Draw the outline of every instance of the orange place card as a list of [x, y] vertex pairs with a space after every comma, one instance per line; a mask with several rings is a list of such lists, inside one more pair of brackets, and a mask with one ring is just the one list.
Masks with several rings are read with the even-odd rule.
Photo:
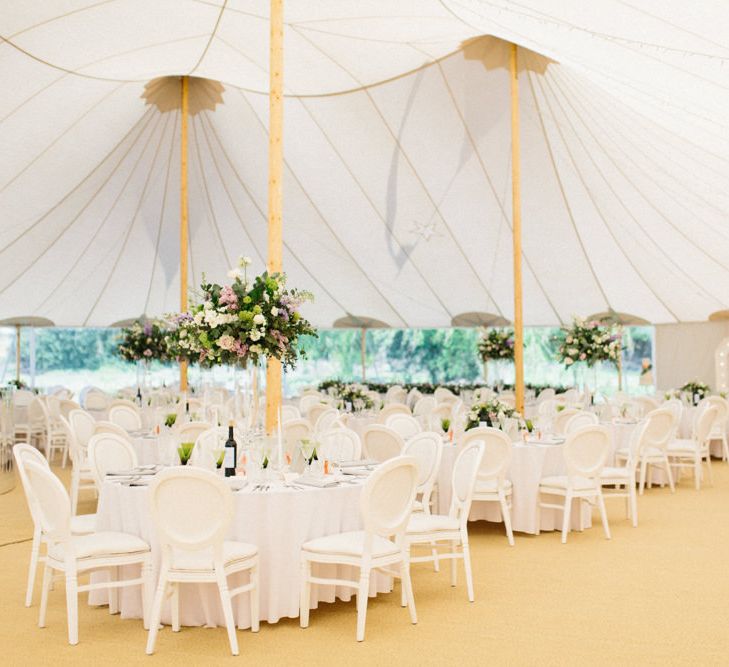
[[324, 473], [325, 475], [329, 474], [329, 461], [325, 459], [324, 462]]

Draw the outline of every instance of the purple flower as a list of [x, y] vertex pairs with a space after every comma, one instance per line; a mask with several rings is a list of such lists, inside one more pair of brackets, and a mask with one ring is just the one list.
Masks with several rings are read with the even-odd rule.
[[238, 308], [238, 300], [237, 296], [233, 290], [230, 286], [226, 286], [221, 289], [219, 301], [221, 305], [229, 306], [229, 309], [233, 310]]

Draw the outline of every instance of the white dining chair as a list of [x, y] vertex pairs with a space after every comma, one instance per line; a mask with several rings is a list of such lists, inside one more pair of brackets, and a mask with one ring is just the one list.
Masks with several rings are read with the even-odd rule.
[[299, 411], [302, 416], [307, 416], [312, 407], [317, 405], [321, 405], [324, 398], [325, 397], [317, 392], [313, 394], [306, 394], [302, 396], [299, 402]]
[[131, 443], [131, 437], [126, 429], [119, 425], [110, 421], [103, 420], [95, 421], [95, 426], [93, 435], [104, 433], [112, 433], [118, 435]]
[[142, 420], [139, 408], [133, 405], [125, 404], [112, 405], [109, 410], [108, 420], [113, 423], [121, 427], [128, 432], [141, 431], [142, 427]]
[[[121, 532], [103, 531], [80, 535], [73, 534], [71, 508], [69, 496], [59, 479], [47, 467], [38, 462], [30, 461], [24, 464], [29, 488], [36, 505], [41, 528], [47, 539], [47, 552], [45, 560], [38, 627], [45, 627], [48, 598], [54, 571], [63, 573], [65, 580], [66, 605], [69, 644], [78, 644], [78, 593], [100, 589], [109, 589], [114, 600], [119, 587], [142, 586], [143, 616], [146, 628], [149, 593], [151, 582], [151, 555], [149, 545], [138, 536]], [[96, 570], [108, 570], [110, 575], [110, 580], [78, 585], [78, 576]], [[119, 578], [120, 567], [141, 566], [141, 577], [128, 579]], [[116, 603], [110, 600], [110, 613], [117, 613]]]
[[193, 466], [213, 471], [217, 469], [217, 459], [219, 455], [219, 451], [223, 449], [227, 438], [228, 428], [215, 426], [199, 434], [196, 440], [190, 457], [189, 464]]
[[129, 471], [138, 467], [138, 461], [136, 453], [132, 445], [125, 439], [115, 434], [109, 433], [102, 433], [91, 437], [88, 444], [88, 456], [89, 466], [98, 492], [100, 492], [106, 475], [111, 472]]
[[[643, 495], [646, 484], [650, 487], [652, 483], [652, 474], [654, 466], [660, 468], [664, 471], [672, 493], [675, 492], [675, 485], [667, 451], [669, 443], [676, 428], [674, 412], [666, 407], [651, 412], [645, 417], [646, 425], [638, 452], [639, 458], [639, 494]], [[615, 453], [615, 460], [618, 465], [625, 464], [630, 457], [630, 448], [620, 448]]]
[[73, 516], [77, 513], [78, 499], [82, 490], [91, 489], [96, 493], [96, 484], [88, 460], [88, 441], [95, 434], [96, 420], [86, 411], [81, 408], [69, 411], [68, 421], [69, 449], [72, 462], [71, 488], [70, 490]]
[[282, 424], [292, 420], [301, 418], [301, 414], [298, 408], [294, 406], [290, 405], [281, 405], [281, 416]]
[[689, 468], [693, 470], [694, 481], [696, 490], [700, 490], [703, 475], [702, 464], [706, 464], [709, 482], [713, 484], [710, 449], [710, 437], [716, 421], [719, 417], [719, 409], [716, 405], [710, 404], [703, 408], [696, 421], [691, 438], [685, 439], [675, 439], [668, 443], [666, 453], [671, 465], [677, 469]]
[[514, 546], [514, 539], [511, 518], [511, 512], [513, 489], [512, 482], [505, 477], [511, 465], [512, 451], [512, 443], [507, 434], [497, 428], [485, 427], [480, 430], [480, 439], [470, 442], [481, 442], [484, 447], [483, 457], [478, 473], [473, 498], [473, 502], [498, 502], [505, 528], [509, 545]]
[[626, 514], [635, 528], [638, 524], [637, 495], [636, 488], [636, 475], [640, 459], [641, 447], [650, 445], [645, 436], [648, 426], [648, 420], [643, 419], [632, 431], [627, 449], [627, 457], [624, 461], [624, 465], [604, 466], [600, 474], [603, 496], [607, 499], [618, 497], [626, 498]]
[[298, 451], [301, 441], [305, 439], [311, 439], [312, 435], [312, 428], [308, 419], [304, 418], [299, 418], [284, 423], [282, 427], [282, 434], [284, 441], [284, 448], [289, 457], [293, 460]]
[[443, 443], [441, 435], [435, 432], [421, 432], [407, 440], [402, 450], [402, 455], [414, 457], [418, 465], [418, 481], [413, 511], [431, 514], [431, 499], [439, 470], [442, 457]]
[[721, 442], [722, 450], [722, 459], [729, 462], [729, 446], [727, 436], [727, 428], [729, 417], [729, 401], [725, 398], [721, 396], [708, 396], [705, 400], [716, 407], [718, 411], [709, 438], [710, 443], [717, 440]]
[[[570, 416], [564, 424], [563, 434], [567, 435], [587, 426], [598, 425], [599, 423], [599, 419], [597, 415], [591, 412], [580, 410]], [[555, 417], [555, 424], [557, 420]]]
[[379, 424], [372, 424], [365, 429], [362, 440], [364, 456], [367, 459], [374, 460], [381, 463], [391, 458], [400, 456], [405, 443], [401, 436], [395, 431], [386, 426]]
[[412, 406], [412, 414], [417, 417], [429, 415], [436, 407], [437, 403], [433, 396], [423, 396]]
[[[565, 475], [549, 476], [541, 478], [538, 491], [538, 503], [537, 532], [540, 527], [539, 511], [543, 508], [557, 509], [563, 511], [562, 544], [566, 543], [570, 527], [571, 509], [573, 499], [598, 505], [606, 538], [611, 538], [602, 490], [602, 485], [600, 476], [609, 454], [610, 446], [610, 433], [605, 426], [589, 426], [569, 434], [563, 447], [563, 454], [567, 471]], [[541, 498], [546, 495], [563, 497], [563, 503], [547, 502]]]
[[407, 440], [421, 432], [423, 429], [417, 420], [412, 416], [408, 414], [392, 414], [387, 419], [385, 425], [396, 432], [405, 440]]
[[581, 410], [574, 408], [566, 408], [556, 412], [552, 420], [551, 429], [553, 433], [561, 435], [566, 433], [566, 427], [571, 418], [579, 414]]
[[189, 422], [176, 423], [175, 433], [180, 441], [184, 441], [195, 442], [200, 435], [213, 427], [213, 423], [202, 421], [193, 421]]
[[[412, 592], [409, 557], [404, 532], [411, 514], [417, 486], [418, 472], [416, 459], [409, 457], [397, 457], [378, 466], [363, 485], [360, 498], [360, 507], [363, 530], [335, 534], [313, 539], [303, 544], [301, 554], [300, 624], [302, 628], [308, 627], [312, 584], [346, 586], [357, 590], [357, 641], [364, 641], [370, 578], [372, 570], [385, 570], [389, 575], [401, 577], [403, 594], [413, 625], [418, 621]], [[359, 568], [359, 581], [314, 576], [311, 569], [314, 563], [350, 566]], [[399, 566], [399, 571], [391, 570], [391, 566]]]
[[409, 408], [405, 405], [401, 403], [386, 404], [377, 414], [377, 423], [384, 425], [386, 424], [389, 417], [395, 414], [401, 414], [410, 416], [412, 414]]
[[316, 433], [320, 433], [328, 430], [332, 428], [339, 418], [339, 413], [337, 409], [327, 406], [326, 406], [324, 410], [320, 412], [313, 423], [314, 431]]
[[45, 401], [44, 410], [46, 419], [47, 443], [46, 453], [49, 461], [53, 460], [54, 454], [60, 452], [62, 459], [62, 468], [66, 467], [69, 451], [69, 438], [67, 430], [61, 418], [62, 416], [60, 402], [59, 398], [54, 395], [45, 396]]
[[[26, 469], [26, 464], [31, 461], [48, 468], [48, 462], [42, 453], [36, 448], [24, 443], [18, 443], [13, 448], [13, 455], [31, 516], [34, 527], [26, 591], [25, 607], [31, 606], [38, 563], [45, 563], [45, 554], [41, 552], [41, 548], [48, 543], [48, 536], [44, 533], [38, 507], [28, 480]], [[71, 532], [76, 535], [81, 535], [93, 532], [96, 524], [96, 513], [78, 516], [72, 516], [70, 522]]]
[[[233, 518], [234, 507], [232, 489], [215, 473], [195, 468], [172, 468], [164, 471], [156, 476], [149, 489], [151, 514], [160, 546], [161, 560], [159, 576], [151, 612], [146, 654], [153, 654], [160, 621], [161, 610], [168, 588], [172, 591], [171, 607], [173, 632], [179, 632], [179, 584], [184, 583], [211, 583], [217, 585], [232, 655], [239, 655], [239, 650], [231, 598], [246, 592], [250, 592], [251, 630], [256, 633], [259, 629], [259, 559], [257, 546], [248, 543], [226, 540]], [[230, 590], [227, 578], [238, 572], [249, 572], [248, 583]]]
[[[418, 513], [412, 514], [405, 530], [405, 541], [409, 555], [414, 545], [422, 545], [431, 549], [431, 554], [415, 557], [409, 556], [411, 562], [431, 562], [436, 559], [451, 559], [451, 586], [456, 586], [457, 580], [456, 559], [463, 560], [469, 602], [475, 599], [474, 593], [467, 525], [477, 477], [485, 446], [480, 442], [474, 442], [461, 450], [456, 459], [452, 473], [452, 492], [450, 509], [448, 515]], [[434, 557], [432, 550], [434, 544], [438, 548], [445, 546], [449, 547], [449, 553], [438, 552]]]
[[318, 454], [319, 458], [323, 460], [326, 459], [334, 462], [355, 461], [361, 459], [362, 447], [360, 439], [357, 433], [350, 429], [342, 427], [335, 427], [322, 432], [318, 434], [317, 438], [320, 443], [320, 448]]

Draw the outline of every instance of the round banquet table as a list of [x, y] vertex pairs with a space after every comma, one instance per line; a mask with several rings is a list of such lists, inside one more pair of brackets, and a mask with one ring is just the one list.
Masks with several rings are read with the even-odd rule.
[[[359, 502], [362, 485], [358, 483], [328, 488], [309, 488], [298, 490], [279, 486], [267, 492], [253, 492], [245, 488], [234, 493], [234, 517], [228, 538], [258, 545], [260, 560], [260, 619], [273, 624], [282, 618], [297, 618], [299, 613], [300, 547], [307, 541], [321, 536], [362, 529]], [[155, 568], [159, 567], [160, 555], [148, 504], [148, 488], [144, 486], [128, 486], [107, 481], [101, 489], [97, 518], [97, 530], [124, 531], [138, 536], [151, 544]], [[224, 625], [216, 584], [180, 584], [180, 620], [183, 625]], [[122, 617], [142, 618], [141, 587], [128, 587], [119, 590], [119, 600]], [[316, 608], [319, 602], [332, 602], [337, 598], [348, 601], [356, 591], [345, 587], [312, 585], [311, 608]], [[235, 619], [239, 628], [250, 628], [250, 611], [247, 593], [233, 598]], [[316, 576], [333, 577], [357, 580], [359, 574], [348, 567], [328, 565], [314, 565]], [[370, 596], [392, 591], [392, 577], [378, 572], [371, 577]], [[109, 594], [103, 589], [89, 593], [89, 605], [107, 604]], [[231, 587], [245, 583], [248, 574], [240, 573], [229, 578]], [[162, 622], [170, 624], [169, 601], [163, 607]], [[130, 571], [120, 576], [133, 576]], [[100, 573], [94, 577], [106, 576]]]

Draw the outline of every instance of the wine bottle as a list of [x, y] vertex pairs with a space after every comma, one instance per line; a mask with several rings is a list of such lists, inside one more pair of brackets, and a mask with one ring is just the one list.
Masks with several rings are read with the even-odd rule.
[[142, 404], [142, 398], [141, 389], [138, 385], [136, 397], [139, 407], [140, 406], [141, 408]]
[[234, 438], [234, 423], [231, 419], [229, 423], [228, 438], [225, 444], [224, 461], [225, 475], [226, 477], [235, 476], [237, 461], [237, 444]]

